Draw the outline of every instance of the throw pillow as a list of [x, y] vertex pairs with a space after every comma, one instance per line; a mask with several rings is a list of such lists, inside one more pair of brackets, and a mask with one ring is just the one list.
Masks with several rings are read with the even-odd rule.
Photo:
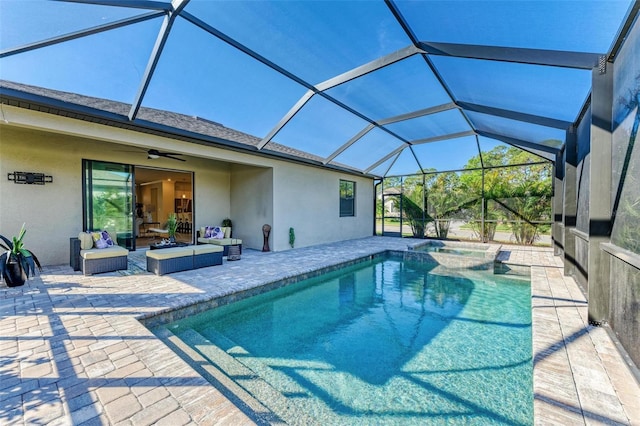
[[99, 245], [98, 241], [102, 239], [102, 234], [99, 230], [98, 232], [91, 232], [91, 234], [93, 241], [93, 247], [96, 248], [101, 248], [97, 245]]
[[108, 232], [105, 230], [104, 232], [103, 230], [101, 234], [102, 236], [101, 240], [102, 239], [105, 241], [107, 246], [113, 246], [114, 244], [114, 243]]
[[224, 238], [230, 238], [231, 232], [231, 227], [223, 227], [224, 234]]
[[107, 241], [101, 238], [95, 242], [95, 245], [97, 249], [104, 249], [108, 247]]
[[[97, 249], [103, 249], [108, 247], [114, 244], [107, 231], [99, 231], [95, 232], [91, 232], [91, 236], [93, 240], [93, 246]], [[110, 240], [111, 244], [108, 243]]]
[[206, 226], [205, 229], [204, 238], [212, 238], [213, 236], [213, 231], [214, 227], [208, 226]]
[[80, 241], [80, 246], [81, 250], [88, 250], [92, 248], [93, 248], [94, 242], [91, 233], [83, 232], [81, 232], [78, 237]]
[[216, 226], [216, 227], [213, 228], [212, 234], [212, 238], [217, 239], [223, 239], [224, 237], [224, 232], [221, 227]]

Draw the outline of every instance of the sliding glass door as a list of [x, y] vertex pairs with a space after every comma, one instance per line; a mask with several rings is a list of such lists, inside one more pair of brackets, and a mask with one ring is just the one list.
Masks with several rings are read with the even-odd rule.
[[84, 214], [83, 225], [85, 230], [101, 230], [106, 229], [116, 234], [111, 237], [117, 238], [117, 244], [135, 251], [135, 237], [133, 231], [134, 209], [134, 166], [130, 165], [89, 160], [83, 160], [83, 184], [84, 188], [83, 205]]

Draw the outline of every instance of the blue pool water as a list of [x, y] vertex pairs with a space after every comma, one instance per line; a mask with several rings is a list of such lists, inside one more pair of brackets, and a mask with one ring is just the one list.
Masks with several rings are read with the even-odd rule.
[[269, 409], [279, 419], [289, 424], [465, 424], [529, 425], [533, 423], [532, 364], [530, 286], [527, 280], [497, 276], [483, 271], [449, 270], [441, 266], [408, 263], [396, 258], [384, 258], [360, 264], [222, 307], [164, 326], [175, 335]]

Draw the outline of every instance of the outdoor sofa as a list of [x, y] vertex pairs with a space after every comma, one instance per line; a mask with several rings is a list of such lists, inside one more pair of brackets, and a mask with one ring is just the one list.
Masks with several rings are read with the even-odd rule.
[[[231, 238], [231, 227], [202, 227], [197, 233], [197, 245], [206, 244], [210, 244], [220, 246], [223, 248], [223, 256], [229, 256], [229, 246], [238, 246], [240, 254], [242, 253], [242, 240], [237, 238]], [[207, 236], [212, 234], [208, 232], [211, 229], [220, 230], [224, 236], [217, 235], [215, 236]]]
[[105, 248], [97, 248], [91, 238], [91, 234], [82, 232], [78, 237], [70, 238], [70, 265], [74, 271], [81, 270], [84, 275], [89, 275], [120, 270], [126, 270], [128, 267], [128, 250], [113, 243]]
[[175, 247], [146, 251], [147, 271], [159, 275], [211, 266], [220, 265], [223, 263], [223, 248], [215, 245], [202, 246], [194, 245], [182, 247]]

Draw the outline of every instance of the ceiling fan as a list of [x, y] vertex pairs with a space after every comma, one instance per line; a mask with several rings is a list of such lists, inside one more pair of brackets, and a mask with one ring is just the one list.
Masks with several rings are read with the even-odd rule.
[[[187, 161], [176, 156], [184, 155], [180, 153], [168, 152], [160, 151], [156, 149], [152, 149], [146, 150], [142, 148], [132, 147], [132, 148], [141, 150], [146, 152], [147, 156], [147, 159], [151, 159], [153, 160], [162, 157], [173, 159], [179, 161]], [[140, 152], [140, 151], [124, 150], [115, 150], [121, 152]]]
[[184, 162], [185, 160], [181, 158], [175, 157], [183, 154], [177, 153], [159, 151], [155, 149], [151, 149], [147, 151], [148, 159], [156, 159], [160, 157], [164, 157]]

